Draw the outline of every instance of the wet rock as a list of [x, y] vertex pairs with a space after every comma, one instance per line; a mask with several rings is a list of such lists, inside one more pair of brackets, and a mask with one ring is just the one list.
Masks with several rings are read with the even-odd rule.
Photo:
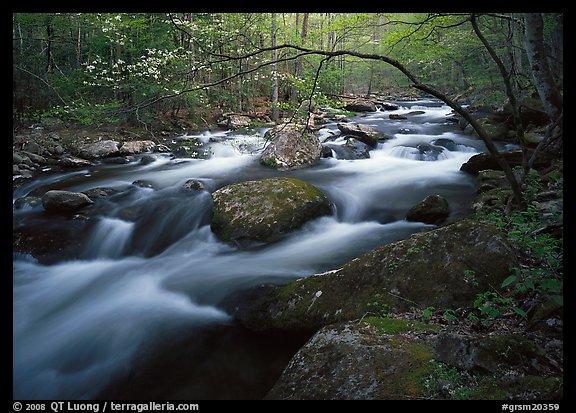
[[406, 220], [411, 221], [423, 222], [429, 224], [433, 224], [437, 225], [445, 221], [449, 214], [449, 206], [446, 199], [438, 195], [429, 195], [424, 200], [417, 204], [409, 210], [407, 215]]
[[332, 157], [332, 150], [336, 154], [336, 158], [339, 159], [353, 160], [356, 159], [365, 159], [370, 158], [370, 147], [364, 143], [354, 138], [349, 138], [344, 145], [341, 145], [329, 143], [324, 144], [323, 147], [329, 150], [331, 155], [327, 157]]
[[81, 192], [90, 198], [90, 199], [95, 200], [101, 198], [105, 198], [109, 196], [120, 192], [120, 191], [113, 188], [103, 187], [96, 187], [98, 188], [93, 188], [86, 191]]
[[430, 142], [434, 145], [442, 147], [448, 150], [449, 151], [457, 151], [458, 149], [457, 145], [456, 144], [452, 139], [444, 138], [440, 138], [432, 141]]
[[46, 211], [60, 213], [67, 213], [74, 212], [94, 203], [89, 197], [82, 193], [67, 191], [55, 190], [51, 190], [42, 195], [42, 205]]
[[57, 164], [62, 167], [67, 168], [79, 168], [91, 166], [95, 165], [94, 163], [85, 159], [80, 158], [69, 155], [65, 155], [58, 159]]
[[426, 112], [422, 110], [417, 110], [415, 111], [411, 111], [406, 113], [405, 115], [407, 116], [411, 116], [425, 114]]
[[304, 181], [291, 178], [271, 178], [262, 180], [242, 182], [224, 187], [214, 192], [212, 196], [214, 203], [211, 227], [214, 233], [224, 241], [236, 243], [241, 246], [255, 242], [272, 242], [289, 232], [300, 227], [309, 220], [333, 213], [328, 199], [319, 189]]
[[304, 125], [292, 124], [289, 123], [276, 126], [266, 132], [265, 137], [272, 140], [262, 153], [260, 160], [262, 164], [273, 167], [280, 170], [288, 170], [297, 169], [312, 165], [319, 160], [321, 152], [321, 145], [317, 137], [307, 131]]
[[375, 112], [377, 111], [375, 103], [369, 100], [361, 99], [357, 99], [347, 104], [346, 104], [344, 108], [349, 111], [358, 112]]
[[389, 119], [396, 120], [404, 120], [408, 119], [407, 116], [399, 114], [390, 114], [389, 117]]
[[[470, 304], [477, 294], [489, 290], [491, 285], [499, 285], [509, 274], [509, 268], [517, 266], [514, 250], [508, 243], [506, 236], [498, 231], [494, 226], [469, 220], [462, 220], [435, 230], [416, 234], [405, 240], [385, 245], [347, 263], [343, 267], [297, 280], [281, 286], [266, 285], [251, 289], [230, 300], [229, 307], [239, 321], [250, 328], [259, 330], [274, 329], [314, 329], [333, 323], [360, 318], [369, 311], [369, 304], [379, 294], [379, 303], [401, 311], [407, 310], [411, 307], [424, 308], [431, 306], [439, 308], [455, 308]], [[463, 276], [465, 271], [475, 275], [472, 279]]]
[[398, 110], [399, 108], [399, 106], [395, 104], [389, 102], [383, 101], [375, 101], [376, 105], [381, 107], [381, 109], [387, 111], [391, 111]]
[[200, 191], [205, 189], [204, 185], [201, 181], [194, 179], [189, 179], [184, 183], [183, 188], [189, 190], [191, 190]]
[[376, 147], [379, 139], [385, 137], [382, 133], [368, 126], [362, 124], [350, 123], [338, 123], [337, 126], [343, 135], [350, 135], [369, 146], [372, 148]]

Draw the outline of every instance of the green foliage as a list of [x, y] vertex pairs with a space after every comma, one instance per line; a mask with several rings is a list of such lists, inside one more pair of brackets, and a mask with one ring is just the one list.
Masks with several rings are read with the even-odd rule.
[[437, 397], [440, 393], [447, 398], [457, 400], [469, 400], [474, 387], [470, 386], [470, 379], [467, 374], [459, 370], [444, 363], [433, 360], [430, 360], [431, 368], [431, 373], [424, 378], [424, 387], [429, 397]]
[[457, 316], [454, 309], [446, 309], [443, 314], [444, 319], [445, 319], [450, 322], [455, 321], [456, 321], [458, 317]]
[[374, 296], [372, 301], [366, 303], [366, 311], [379, 317], [388, 318], [392, 316], [394, 312], [394, 310], [390, 305], [385, 302], [383, 293], [376, 293]]
[[[532, 169], [527, 175], [524, 183], [523, 190], [528, 206], [523, 209], [513, 210], [509, 215], [500, 209], [494, 208], [477, 213], [478, 218], [491, 222], [508, 235], [511, 242], [521, 251], [529, 265], [525, 265], [511, 269], [511, 275], [502, 281], [500, 286], [505, 292], [505, 296], [492, 290], [478, 295], [474, 303], [474, 307], [478, 312], [478, 317], [485, 323], [502, 315], [514, 314], [527, 319], [527, 313], [515, 304], [528, 297], [535, 297], [540, 300], [550, 302], [563, 307], [563, 236], [555, 237], [548, 233], [539, 232], [543, 225], [541, 212], [536, 201], [538, 193], [546, 189], [538, 173]], [[553, 174], [552, 179], [555, 188], [560, 184], [560, 177]], [[557, 219], [560, 212], [553, 212], [551, 219]], [[557, 194], [562, 194], [560, 187]]]
[[430, 306], [422, 310], [421, 317], [424, 320], [428, 320], [431, 318], [435, 311], [436, 310], [435, 307]]

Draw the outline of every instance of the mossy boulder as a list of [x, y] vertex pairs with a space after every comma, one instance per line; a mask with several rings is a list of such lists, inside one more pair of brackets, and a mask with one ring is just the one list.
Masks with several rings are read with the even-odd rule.
[[519, 334], [481, 335], [477, 334], [445, 332], [439, 335], [434, 346], [434, 359], [463, 370], [476, 370], [486, 373], [495, 373], [503, 366], [509, 367], [528, 366], [535, 363], [540, 354], [538, 347], [529, 339]]
[[505, 236], [492, 225], [465, 219], [435, 230], [414, 234], [410, 238], [375, 249], [337, 269], [296, 280], [281, 286], [265, 285], [240, 293], [229, 302], [228, 306], [240, 322], [253, 329], [317, 329], [328, 324], [361, 318], [372, 310], [376, 296], [378, 305], [394, 310], [405, 311], [413, 307], [456, 308], [460, 306], [470, 305], [476, 295], [500, 284], [509, 274], [509, 268], [518, 266], [514, 251], [507, 241]]
[[332, 214], [332, 205], [323, 192], [309, 183], [298, 179], [280, 177], [260, 180], [243, 182], [223, 187], [212, 194], [214, 204], [211, 225], [211, 229], [220, 239], [242, 246], [257, 242], [272, 242], [277, 240], [285, 234], [298, 228], [308, 221], [323, 216]]
[[326, 326], [315, 334], [294, 356], [276, 383], [265, 398], [269, 399], [294, 400], [314, 399], [319, 400], [333, 399], [342, 400], [360, 399], [404, 400], [422, 397], [425, 393], [424, 378], [430, 373], [430, 361], [432, 357], [432, 346], [424, 340], [405, 335], [383, 334], [368, 323], [351, 323]]
[[438, 225], [447, 219], [449, 215], [449, 205], [447, 200], [443, 197], [439, 195], [428, 195], [425, 199], [414, 206], [408, 211], [406, 218], [407, 221], [415, 221]]
[[260, 161], [264, 165], [281, 170], [292, 170], [310, 166], [317, 162], [320, 158], [322, 147], [320, 142], [316, 136], [306, 129], [305, 125], [289, 123], [279, 125], [267, 131], [265, 137], [271, 140], [262, 153]]

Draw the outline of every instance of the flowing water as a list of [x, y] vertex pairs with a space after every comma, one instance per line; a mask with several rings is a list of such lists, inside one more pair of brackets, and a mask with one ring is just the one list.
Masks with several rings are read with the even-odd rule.
[[[81, 240], [78, 256], [41, 264], [29, 255], [15, 254], [13, 262], [13, 395], [15, 399], [79, 399], [105, 397], [203, 398], [241, 398], [262, 396], [305, 337], [291, 339], [288, 335], [252, 333], [233, 326], [230, 315], [221, 308], [222, 301], [234, 291], [261, 283], [286, 281], [335, 268], [378, 245], [406, 238], [413, 233], [433, 226], [403, 220], [409, 208], [430, 194], [440, 194], [449, 200], [451, 221], [464, 214], [475, 191], [475, 179], [458, 169], [475, 153], [485, 150], [481, 140], [463, 134], [446, 119], [451, 110], [435, 100], [402, 102], [399, 114], [417, 110], [424, 113], [409, 115], [409, 120], [389, 120], [389, 112], [376, 112], [350, 120], [373, 127], [393, 137], [370, 151], [370, 159], [350, 160], [326, 158], [313, 167], [283, 174], [260, 165], [258, 151], [248, 151], [263, 144], [261, 129], [253, 136], [224, 132], [200, 134], [194, 137], [210, 144], [212, 155], [209, 159], [174, 159], [168, 154], [154, 154], [154, 160], [146, 164], [136, 161], [122, 165], [102, 163], [81, 171], [46, 175], [16, 189], [14, 199], [51, 188], [79, 191], [105, 187], [117, 190], [96, 204], [97, 213]], [[229, 183], [281, 175], [303, 179], [322, 189], [334, 204], [335, 216], [316, 219], [273, 245], [242, 250], [218, 241], [210, 230], [211, 192]], [[41, 206], [14, 209], [15, 226], [40, 226], [55, 218], [46, 216]], [[190, 178], [203, 182], [205, 191], [190, 191], [181, 187]], [[318, 133], [322, 141], [338, 132], [336, 124], [330, 124]], [[146, 185], [133, 185], [138, 180]]]

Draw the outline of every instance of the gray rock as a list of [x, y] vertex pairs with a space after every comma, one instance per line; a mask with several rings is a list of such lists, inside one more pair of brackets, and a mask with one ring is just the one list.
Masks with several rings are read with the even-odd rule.
[[106, 157], [115, 156], [119, 154], [118, 142], [113, 140], [104, 140], [99, 142], [83, 145], [80, 146], [77, 150], [79, 157], [87, 159], [96, 159]]
[[43, 153], [44, 149], [37, 143], [33, 141], [30, 141], [25, 144], [22, 149], [27, 152], [28, 152], [39, 155]]
[[338, 123], [337, 126], [343, 135], [350, 135], [355, 137], [355, 138], [373, 148], [376, 147], [379, 139], [384, 137], [383, 134], [372, 128], [368, 126], [362, 124], [350, 123]]
[[253, 242], [273, 242], [285, 234], [300, 227], [309, 220], [332, 213], [331, 204], [324, 194], [314, 186], [302, 180], [290, 178], [272, 178], [255, 181], [248, 181], [226, 186], [214, 192], [212, 196], [214, 203], [211, 227], [218, 237], [226, 241], [235, 243], [241, 246]]
[[323, 157], [332, 157], [332, 150], [335, 154], [337, 159], [344, 159], [348, 160], [361, 159], [365, 159], [370, 158], [370, 147], [364, 143], [353, 138], [349, 138], [344, 145], [340, 145], [331, 143], [327, 143], [323, 144], [323, 148], [331, 152]]
[[304, 125], [292, 124], [288, 123], [279, 125], [267, 131], [265, 137], [272, 140], [261, 154], [260, 162], [280, 170], [289, 170], [303, 168], [314, 164], [319, 160], [321, 152], [321, 145], [317, 137], [307, 131]]
[[[231, 300], [228, 305], [239, 321], [250, 328], [259, 330], [274, 329], [315, 329], [332, 323], [361, 318], [370, 310], [368, 303], [373, 302], [377, 293], [381, 304], [403, 311], [414, 307], [422, 309], [431, 306], [438, 308], [455, 308], [470, 304], [477, 294], [491, 289], [493, 285], [499, 285], [509, 274], [509, 268], [517, 266], [514, 250], [508, 243], [506, 237], [493, 226], [468, 220], [462, 220], [435, 230], [416, 234], [405, 240], [385, 245], [347, 263], [343, 267], [297, 280], [281, 286], [263, 286], [252, 289]], [[465, 271], [475, 275], [473, 279], [462, 277]]]
[[389, 119], [396, 120], [404, 120], [408, 119], [407, 116], [398, 114], [390, 114], [389, 117]]
[[13, 152], [13, 165], [17, 165], [22, 163], [23, 162], [23, 158], [19, 153]]
[[429, 224], [433, 224], [437, 225], [445, 221], [449, 214], [449, 206], [446, 199], [438, 195], [429, 195], [424, 200], [417, 204], [409, 210], [407, 215], [406, 220], [410, 221], [423, 222]]
[[61, 157], [58, 161], [58, 165], [59, 165], [65, 168], [80, 168], [85, 167], [92, 166], [95, 164], [94, 163], [85, 159], [80, 158], [69, 155], [68, 155]]
[[362, 323], [354, 322], [341, 325], [332, 325], [322, 328], [297, 352], [265, 398], [269, 400], [357, 400], [362, 399], [377, 400], [407, 400], [425, 396], [424, 380], [430, 369], [430, 361], [432, 357], [431, 345], [424, 341], [407, 336], [381, 334], [375, 327]]
[[155, 152], [164, 153], [171, 152], [171, 150], [169, 146], [162, 144], [158, 144], [160, 145], [156, 145], [156, 146], [154, 149]]
[[524, 336], [517, 334], [505, 334], [484, 336], [477, 334], [465, 334], [449, 332], [444, 332], [438, 336], [433, 348], [435, 360], [442, 362], [462, 370], [477, 370], [487, 373], [494, 373], [502, 366], [530, 366], [530, 359], [536, 358], [538, 351], [536, 345]]
[[139, 140], [135, 141], [124, 142], [118, 151], [122, 154], [127, 155], [139, 154], [140, 153], [152, 151], [156, 145], [153, 141], [149, 140]]
[[42, 195], [42, 204], [45, 210], [51, 212], [56, 212], [67, 213], [76, 211], [94, 203], [89, 197], [82, 193], [58, 190], [51, 190]]
[[376, 112], [377, 110], [375, 103], [369, 100], [361, 99], [357, 99], [345, 105], [345, 109], [350, 111], [357, 112]]
[[[498, 170], [502, 170], [502, 169], [494, 157], [489, 152], [482, 152], [484, 153], [477, 154], [473, 156], [465, 163], [461, 166], [460, 170], [475, 175], [477, 175], [479, 171], [489, 169]], [[502, 152], [501, 154], [511, 168], [522, 165], [523, 154], [521, 150], [516, 150], [514, 151]], [[550, 166], [553, 157], [542, 152], [539, 152], [533, 165], [533, 169], [539, 169]], [[532, 156], [532, 151], [528, 150], [528, 156]]]
[[194, 179], [189, 179], [184, 183], [183, 188], [189, 190], [191, 190], [200, 191], [205, 189], [204, 185], [201, 181]]

